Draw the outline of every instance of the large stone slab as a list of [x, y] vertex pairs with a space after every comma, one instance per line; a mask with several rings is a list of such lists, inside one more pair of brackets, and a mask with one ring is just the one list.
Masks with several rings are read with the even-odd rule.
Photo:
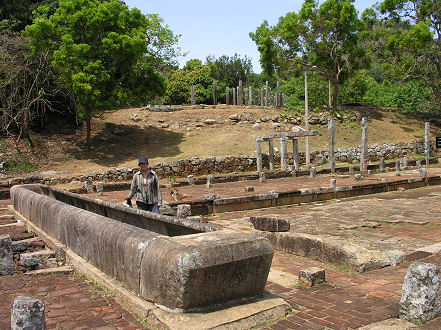
[[[54, 189], [47, 186], [12, 186], [11, 194], [15, 211], [28, 218], [31, 222], [111, 277], [123, 283], [129, 289], [143, 298], [172, 310], [185, 311], [233, 299], [257, 295], [263, 293], [272, 260], [273, 250], [271, 243], [259, 235], [220, 230], [216, 227], [200, 223], [128, 208]], [[173, 234], [166, 236], [143, 228], [156, 228], [159, 232]]]
[[290, 225], [289, 221], [275, 217], [261, 216], [251, 216], [250, 219], [255, 229], [263, 231], [276, 232], [285, 232], [290, 230]]

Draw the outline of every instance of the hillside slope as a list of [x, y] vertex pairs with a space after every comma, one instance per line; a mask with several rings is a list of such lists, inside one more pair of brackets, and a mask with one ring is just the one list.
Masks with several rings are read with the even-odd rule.
[[[85, 129], [55, 123], [45, 131], [33, 137], [38, 147], [32, 154], [23, 141], [17, 150], [11, 141], [2, 138], [0, 158], [8, 162], [24, 163], [28, 170], [42, 171], [53, 170], [69, 173], [100, 172], [113, 167], [136, 167], [139, 155], [147, 155], [152, 163], [169, 161], [183, 158], [234, 155], [253, 155], [255, 151], [255, 141], [252, 135], [281, 131], [290, 131], [296, 119], [300, 126], [304, 126], [303, 115], [294, 113], [284, 109], [252, 107], [220, 106], [193, 107], [156, 108], [152, 110], [136, 108], [126, 109], [105, 113], [101, 118], [92, 120], [92, 149], [88, 153], [84, 147]], [[401, 113], [365, 106], [348, 109], [341, 113], [341, 118], [336, 121], [336, 148], [361, 145], [361, 116], [367, 116], [369, 120], [369, 145], [396, 142], [412, 141], [424, 138], [424, 121], [407, 117]], [[328, 144], [327, 121], [328, 113], [310, 113], [318, 123], [309, 127], [319, 132], [319, 136], [310, 139], [311, 150], [324, 150]], [[237, 123], [228, 117], [239, 113], [243, 119]], [[441, 133], [439, 128], [432, 125], [431, 130], [432, 137]], [[257, 121], [261, 125], [261, 130], [253, 130], [252, 125]], [[304, 139], [300, 139], [299, 150], [304, 151]], [[268, 117], [265, 123], [262, 117]]]

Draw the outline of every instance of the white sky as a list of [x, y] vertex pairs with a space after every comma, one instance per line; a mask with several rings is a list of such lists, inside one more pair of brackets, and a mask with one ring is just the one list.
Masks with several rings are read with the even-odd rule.
[[[126, 4], [131, 8], [135, 7], [139, 9], [145, 14], [158, 14], [175, 34], [181, 34], [179, 45], [183, 53], [188, 53], [187, 57], [179, 57], [178, 61], [181, 67], [190, 59], [197, 58], [205, 62], [207, 55], [213, 55], [217, 58], [223, 55], [232, 56], [236, 53], [242, 57], [246, 56], [251, 58], [254, 72], [261, 73], [259, 61], [260, 55], [255, 44], [249, 36], [249, 32], [255, 32], [256, 28], [266, 19], [270, 25], [275, 25], [280, 17], [289, 12], [299, 12], [304, 0], [169, 0], [125, 0]], [[379, 0], [356, 0], [354, 4], [360, 14]]]

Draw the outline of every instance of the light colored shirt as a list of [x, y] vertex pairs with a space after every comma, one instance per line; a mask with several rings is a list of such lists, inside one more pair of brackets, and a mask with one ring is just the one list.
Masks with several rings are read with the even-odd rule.
[[162, 197], [160, 189], [159, 180], [157, 175], [154, 171], [150, 170], [145, 178], [141, 171], [139, 171], [134, 175], [131, 186], [129, 194], [127, 198], [131, 199], [136, 193], [136, 201], [145, 202], [143, 203], [151, 204], [158, 203], [158, 205], [162, 205]]

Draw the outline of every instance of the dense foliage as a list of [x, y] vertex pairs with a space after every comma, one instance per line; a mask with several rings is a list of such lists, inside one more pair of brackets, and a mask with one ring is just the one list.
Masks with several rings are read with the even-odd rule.
[[[127, 103], [138, 104], [149, 101], [164, 91], [164, 78], [155, 70], [163, 57], [161, 45], [161, 34], [147, 33], [157, 30], [160, 22], [153, 17], [144, 16], [138, 9], [130, 9], [118, 0], [60, 0], [60, 5], [55, 14], [48, 16], [48, 7], [40, 7], [33, 24], [26, 27], [26, 35], [30, 37], [33, 54], [37, 56], [45, 52], [49, 52], [50, 62], [57, 74], [71, 92], [74, 98], [79, 116], [85, 119], [87, 126], [86, 145], [90, 147], [91, 118], [101, 111], [111, 109]], [[171, 35], [169, 32], [164, 53], [170, 54], [169, 48]], [[159, 56], [154, 55], [159, 51]]]

